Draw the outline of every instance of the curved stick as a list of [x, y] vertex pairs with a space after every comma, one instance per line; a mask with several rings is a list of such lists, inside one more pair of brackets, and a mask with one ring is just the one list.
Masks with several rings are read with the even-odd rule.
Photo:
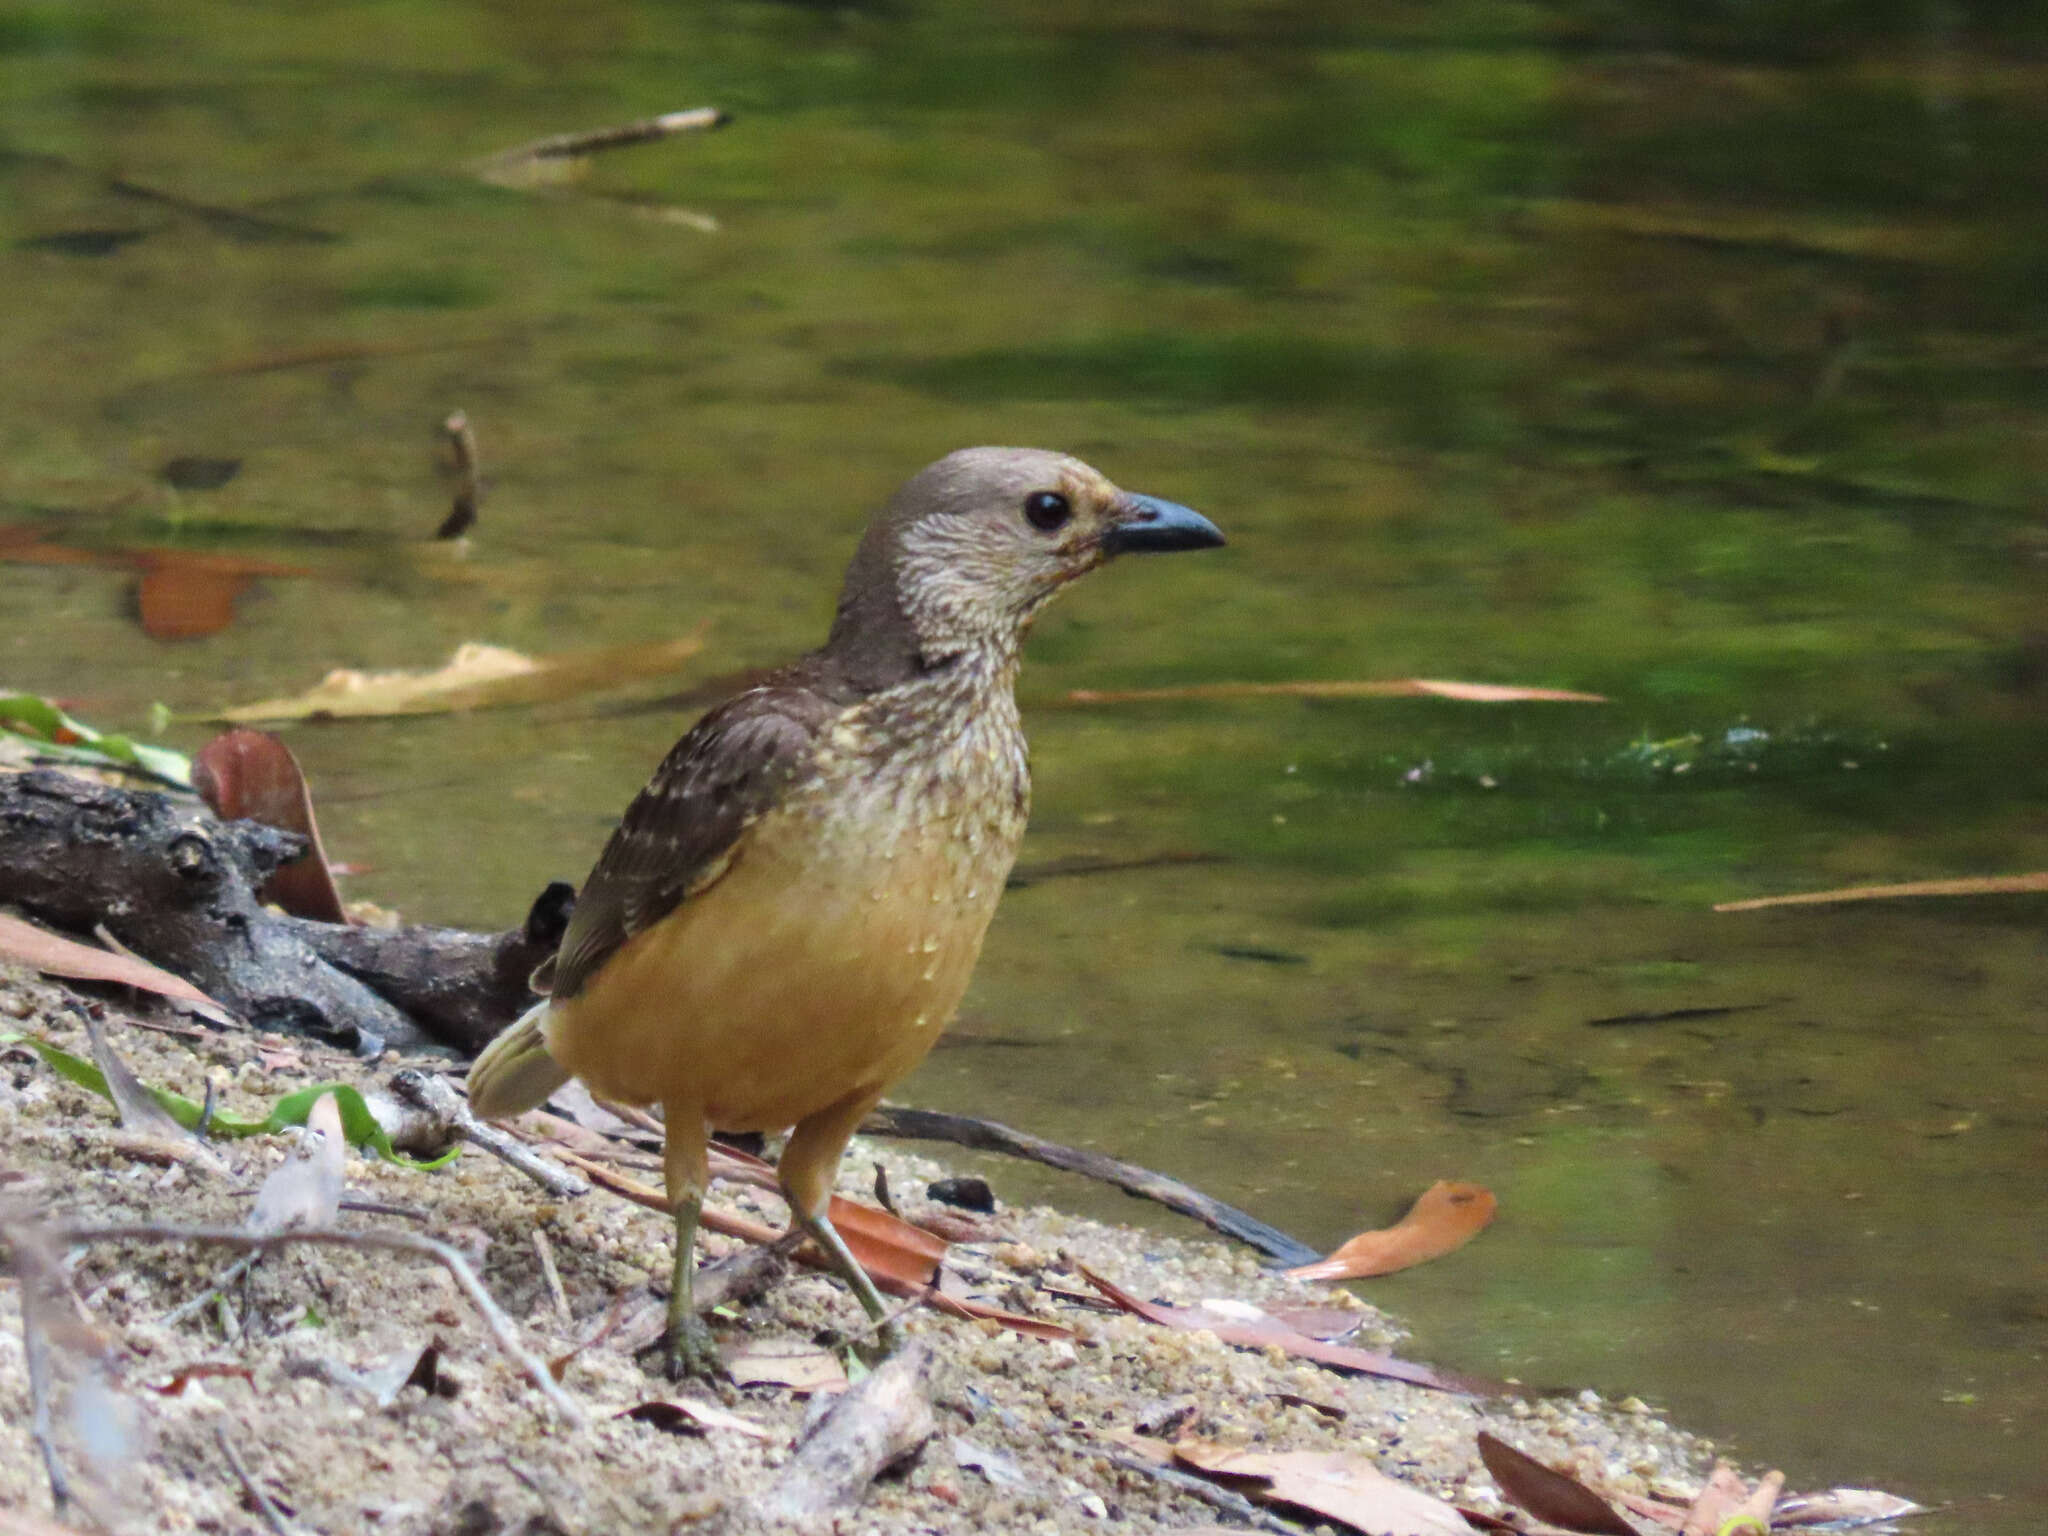
[[883, 1103], [857, 1127], [860, 1134], [906, 1139], [933, 1140], [1020, 1157], [1114, 1185], [1134, 1196], [1148, 1199], [1200, 1222], [1223, 1235], [1257, 1249], [1288, 1268], [1317, 1261], [1322, 1253], [1285, 1233], [1174, 1178], [1100, 1154], [1052, 1142], [991, 1120]]

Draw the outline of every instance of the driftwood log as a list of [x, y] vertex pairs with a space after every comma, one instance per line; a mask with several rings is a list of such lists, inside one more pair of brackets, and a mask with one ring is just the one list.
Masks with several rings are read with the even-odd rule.
[[495, 935], [423, 926], [382, 929], [312, 922], [271, 912], [254, 894], [271, 872], [303, 851], [299, 837], [249, 821], [220, 822], [197, 805], [165, 794], [116, 788], [63, 771], [0, 774], [0, 900], [56, 927], [89, 934], [97, 924], [139, 955], [190, 980], [253, 1026], [309, 1034], [343, 1043], [364, 1054], [440, 1044], [470, 1055], [533, 1000], [526, 979], [561, 939], [571, 900], [567, 886], [548, 887], [521, 928]]

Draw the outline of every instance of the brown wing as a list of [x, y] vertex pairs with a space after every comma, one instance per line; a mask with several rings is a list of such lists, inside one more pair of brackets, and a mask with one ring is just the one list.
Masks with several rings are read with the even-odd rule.
[[817, 737], [842, 708], [808, 688], [770, 685], [749, 690], [704, 717], [677, 743], [629, 807], [581, 891], [555, 962], [552, 992], [556, 998], [572, 998], [620, 945], [717, 880], [731, 865], [748, 827], [781, 799], [792, 779], [809, 765]]

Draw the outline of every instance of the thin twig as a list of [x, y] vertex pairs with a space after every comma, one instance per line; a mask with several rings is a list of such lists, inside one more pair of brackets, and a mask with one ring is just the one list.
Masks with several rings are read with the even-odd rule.
[[483, 491], [480, 463], [475, 434], [465, 412], [457, 410], [446, 419], [443, 429], [448, 437], [459, 483], [449, 513], [436, 530], [435, 539], [450, 540], [465, 534], [476, 522]]
[[23, 1305], [23, 1340], [31, 1400], [31, 1436], [43, 1462], [50, 1486], [53, 1510], [61, 1518], [72, 1501], [71, 1488], [57, 1451], [51, 1429], [50, 1374], [47, 1341], [29, 1314], [30, 1307]]
[[531, 1230], [531, 1240], [537, 1256], [543, 1279], [552, 1301], [559, 1321], [565, 1326], [573, 1324], [573, 1315], [554, 1257], [551, 1243], [544, 1230], [537, 1226]]
[[1291, 1267], [1315, 1262], [1322, 1254], [1254, 1217], [1167, 1175], [1097, 1153], [1059, 1144], [986, 1119], [884, 1103], [869, 1113], [857, 1130], [862, 1135], [943, 1141], [975, 1149], [1009, 1154], [1102, 1181], [1192, 1218]]
[[242, 1278], [254, 1267], [255, 1259], [253, 1255], [236, 1260], [217, 1274], [208, 1289], [168, 1312], [159, 1320], [162, 1326], [175, 1327], [223, 1297], [226, 1288]]
[[557, 1198], [574, 1198], [590, 1193], [591, 1183], [505, 1131], [476, 1118], [465, 1101], [441, 1075], [406, 1068], [394, 1074], [389, 1086], [398, 1097], [437, 1118], [468, 1142], [501, 1159], [536, 1182]]
[[275, 1503], [257, 1484], [235, 1449], [224, 1426], [216, 1426], [216, 1440], [253, 1506], [276, 1536], [299, 1536]]
[[1286, 1536], [1303, 1536], [1304, 1526], [1283, 1520], [1259, 1508], [1241, 1495], [1212, 1483], [1198, 1475], [1149, 1461], [1138, 1456], [1112, 1452], [1106, 1457], [1113, 1466], [1157, 1479], [1197, 1499], [1248, 1523], [1256, 1528]]
[[492, 155], [484, 163], [488, 167], [509, 166], [528, 161], [579, 157], [601, 151], [655, 141], [683, 131], [716, 129], [731, 121], [728, 114], [719, 109], [707, 107], [677, 111], [620, 125], [554, 135]]
[[312, 1227], [265, 1233], [232, 1227], [143, 1222], [81, 1223], [51, 1228], [51, 1240], [66, 1245], [127, 1241], [204, 1242], [257, 1254], [298, 1243], [410, 1253], [431, 1260], [447, 1272], [480, 1315], [501, 1351], [525, 1373], [567, 1423], [580, 1429], [587, 1421], [580, 1407], [561, 1390], [543, 1362], [526, 1349], [513, 1322], [495, 1302], [461, 1254], [444, 1242], [418, 1234], [394, 1230]]

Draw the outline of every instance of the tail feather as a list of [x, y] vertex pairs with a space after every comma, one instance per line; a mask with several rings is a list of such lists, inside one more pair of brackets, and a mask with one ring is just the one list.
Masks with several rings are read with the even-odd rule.
[[481, 1119], [500, 1119], [538, 1107], [572, 1076], [548, 1052], [542, 1026], [549, 1004], [542, 1000], [492, 1040], [473, 1063], [467, 1080], [471, 1111]]

